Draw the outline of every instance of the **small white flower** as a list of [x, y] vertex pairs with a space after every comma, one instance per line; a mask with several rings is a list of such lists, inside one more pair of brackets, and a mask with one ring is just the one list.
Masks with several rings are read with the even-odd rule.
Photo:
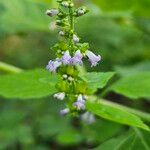
[[60, 115], [63, 116], [67, 115], [70, 111], [69, 108], [65, 108], [67, 109], [64, 109], [60, 111]]
[[56, 16], [59, 12], [59, 10], [57, 9], [50, 9], [52, 10], [48, 10], [47, 9], [46, 14], [51, 17]]
[[54, 94], [54, 98], [58, 99], [59, 100], [64, 100], [65, 96], [65, 93], [63, 92], [58, 93]]
[[74, 34], [73, 37], [73, 41], [74, 43], [78, 43], [79, 41], [79, 40], [78, 36]]

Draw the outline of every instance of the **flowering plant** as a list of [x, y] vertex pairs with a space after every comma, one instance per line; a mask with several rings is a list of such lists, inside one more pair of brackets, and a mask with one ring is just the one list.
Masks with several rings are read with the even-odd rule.
[[56, 25], [60, 27], [59, 36], [61, 37], [59, 42], [52, 47], [52, 50], [54, 50], [56, 55], [56, 57], [54, 60], [50, 60], [46, 68], [52, 73], [56, 73], [58, 74], [60, 79], [56, 86], [58, 91], [58, 93], [54, 94], [54, 98], [58, 99], [59, 100], [65, 100], [66, 104], [66, 108], [60, 111], [60, 115], [65, 115], [69, 113], [69, 112], [74, 115], [77, 115], [86, 111], [85, 102], [87, 99], [88, 101], [88, 95], [91, 95], [90, 90], [85, 80], [80, 76], [80, 72], [78, 68], [78, 66], [83, 66], [83, 60], [87, 58], [90, 63], [92, 67], [96, 66], [101, 59], [101, 56], [99, 55], [94, 54], [93, 52], [89, 50], [89, 44], [87, 43], [81, 43], [79, 37], [75, 31], [74, 26], [75, 19], [88, 13], [88, 9], [84, 6], [76, 9], [75, 10], [73, 0], [57, 0], [59, 7], [54, 9], [48, 10], [46, 12], [47, 15], [51, 17], [56, 17]]

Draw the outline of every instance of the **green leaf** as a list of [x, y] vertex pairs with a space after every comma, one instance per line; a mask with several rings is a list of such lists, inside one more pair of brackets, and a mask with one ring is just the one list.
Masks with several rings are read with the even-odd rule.
[[125, 133], [126, 134], [120, 136], [116, 138], [113, 138], [107, 141], [98, 147], [93, 150], [136, 150], [134, 149], [139, 150], [149, 150], [150, 148], [150, 141], [149, 139], [150, 133], [148, 132], [141, 131], [137, 129], [134, 130], [136, 131], [132, 131]]
[[145, 73], [140, 73], [127, 77], [125, 77], [116, 82], [110, 89], [111, 90], [119, 94], [121, 94], [128, 97], [133, 99], [144, 98], [150, 98], [150, 72], [143, 72]]
[[[127, 11], [132, 12], [137, 15], [145, 16], [149, 17], [150, 11], [149, 9], [150, 5], [150, 1], [148, 0], [137, 0], [139, 1], [131, 0], [122, 1], [118, 0], [113, 1], [109, 0], [103, 0], [97, 1], [99, 0], [93, 0], [93, 2], [99, 6], [102, 10], [108, 12], [106, 11], [110, 12], [114, 11], [112, 12], [123, 11]], [[112, 3], [111, 4], [111, 5], [108, 4]]]
[[[84, 135], [88, 141], [92, 142], [90, 143], [97, 141], [95, 142], [101, 143], [114, 136], [118, 134], [123, 128], [124, 127], [120, 124], [110, 121], [102, 119], [97, 118], [95, 122], [91, 124], [90, 125], [85, 122], [81, 123], [83, 124], [83, 129], [82, 134], [84, 134]], [[98, 132], [99, 131], [101, 132]]]
[[6, 98], [18, 98], [22, 99], [37, 98], [44, 97], [53, 94], [55, 91], [56, 93], [55, 85], [57, 80], [57, 76], [55, 75], [53, 75], [47, 71], [43, 70], [31, 70], [33, 71], [28, 71], [17, 74], [9, 75], [4, 75], [0, 76], [0, 95]]
[[[30, 0], [22, 0], [24, 1], [16, 0], [10, 0], [12, 1], [6, 0], [2, 0], [0, 1], [0, 5], [3, 9], [1, 11], [0, 21], [4, 23], [2, 24], [0, 24], [0, 29], [5, 32], [9, 32], [11, 33], [25, 31], [31, 31], [35, 30], [42, 31], [47, 31], [47, 27], [49, 20], [44, 14], [45, 11], [47, 7], [45, 3], [39, 2], [34, 2]], [[10, 27], [11, 25], [11, 29]]]
[[109, 80], [113, 77], [115, 73], [113, 72], [99, 73], [101, 72], [88, 72], [90, 73], [85, 73], [83, 77], [83, 78], [87, 81], [88, 85], [94, 94], [94, 91], [95, 93], [97, 89], [100, 88], [104, 88]]
[[127, 112], [127, 110], [122, 108], [120, 108], [116, 105], [112, 105], [111, 103], [108, 103], [102, 100], [98, 100], [98, 101], [94, 98], [93, 97], [90, 99], [94, 101], [88, 101], [86, 104], [86, 106], [87, 110], [105, 119], [109, 120], [123, 124], [127, 125], [132, 126], [138, 127], [146, 130], [149, 130], [149, 127], [143, 123], [141, 119], [137, 116], [131, 113]]
[[118, 74], [123, 77], [126, 76], [130, 76], [136, 74], [140, 72], [146, 72], [150, 71], [150, 61], [143, 61], [145, 62], [141, 62], [135, 65], [131, 66], [117, 66], [116, 65], [115, 70], [117, 73]]
[[75, 131], [77, 130], [68, 130], [68, 131], [60, 133], [56, 138], [56, 139], [59, 144], [68, 145], [73, 145], [81, 143], [83, 140], [83, 138], [81, 134], [80, 133], [80, 132]]

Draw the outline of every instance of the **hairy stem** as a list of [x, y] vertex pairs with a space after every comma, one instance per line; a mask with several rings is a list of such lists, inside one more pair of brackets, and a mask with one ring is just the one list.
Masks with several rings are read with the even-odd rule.
[[9, 73], [19, 73], [23, 71], [23, 70], [19, 68], [9, 64], [3, 63], [5, 62], [0, 62], [0, 71], [1, 71]]

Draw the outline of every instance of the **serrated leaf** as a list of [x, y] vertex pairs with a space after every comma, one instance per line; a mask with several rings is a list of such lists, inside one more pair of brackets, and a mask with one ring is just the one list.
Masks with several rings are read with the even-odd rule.
[[144, 98], [150, 98], [150, 72], [143, 72], [145, 73], [140, 73], [127, 77], [125, 77], [116, 82], [110, 89], [111, 90], [117, 93], [133, 99]]
[[55, 85], [57, 80], [57, 76], [55, 75], [53, 75], [47, 71], [43, 70], [31, 70], [33, 71], [28, 71], [17, 74], [9, 75], [4, 75], [0, 76], [0, 95], [6, 98], [21, 98], [19, 99], [39, 98], [47, 96], [53, 94], [55, 91], [56, 93]]
[[89, 86], [89, 87], [92, 91], [93, 92], [97, 92], [95, 91], [99, 88], [104, 88], [109, 80], [112, 78], [115, 73], [113, 72], [99, 73], [101, 72], [88, 72], [90, 73], [85, 73], [83, 77], [87, 82]]
[[150, 148], [150, 141], [149, 139], [150, 133], [141, 131], [137, 129], [135, 129], [135, 132], [133, 131], [128, 132], [123, 135], [120, 136], [116, 138], [113, 138], [107, 141], [98, 147], [93, 150], [136, 150], [134, 149], [139, 150], [149, 150]]
[[123, 124], [127, 125], [132, 126], [138, 127], [146, 130], [149, 130], [149, 127], [143, 123], [143, 121], [137, 116], [131, 113], [127, 112], [127, 110], [122, 108], [120, 108], [116, 105], [115, 107], [115, 105], [111, 105], [111, 103], [106, 103], [106, 102], [102, 100], [98, 100], [98, 102], [95, 98], [91, 97], [92, 98], [90, 99], [94, 101], [89, 101], [86, 103], [86, 106], [87, 110], [105, 119], [109, 120]]

